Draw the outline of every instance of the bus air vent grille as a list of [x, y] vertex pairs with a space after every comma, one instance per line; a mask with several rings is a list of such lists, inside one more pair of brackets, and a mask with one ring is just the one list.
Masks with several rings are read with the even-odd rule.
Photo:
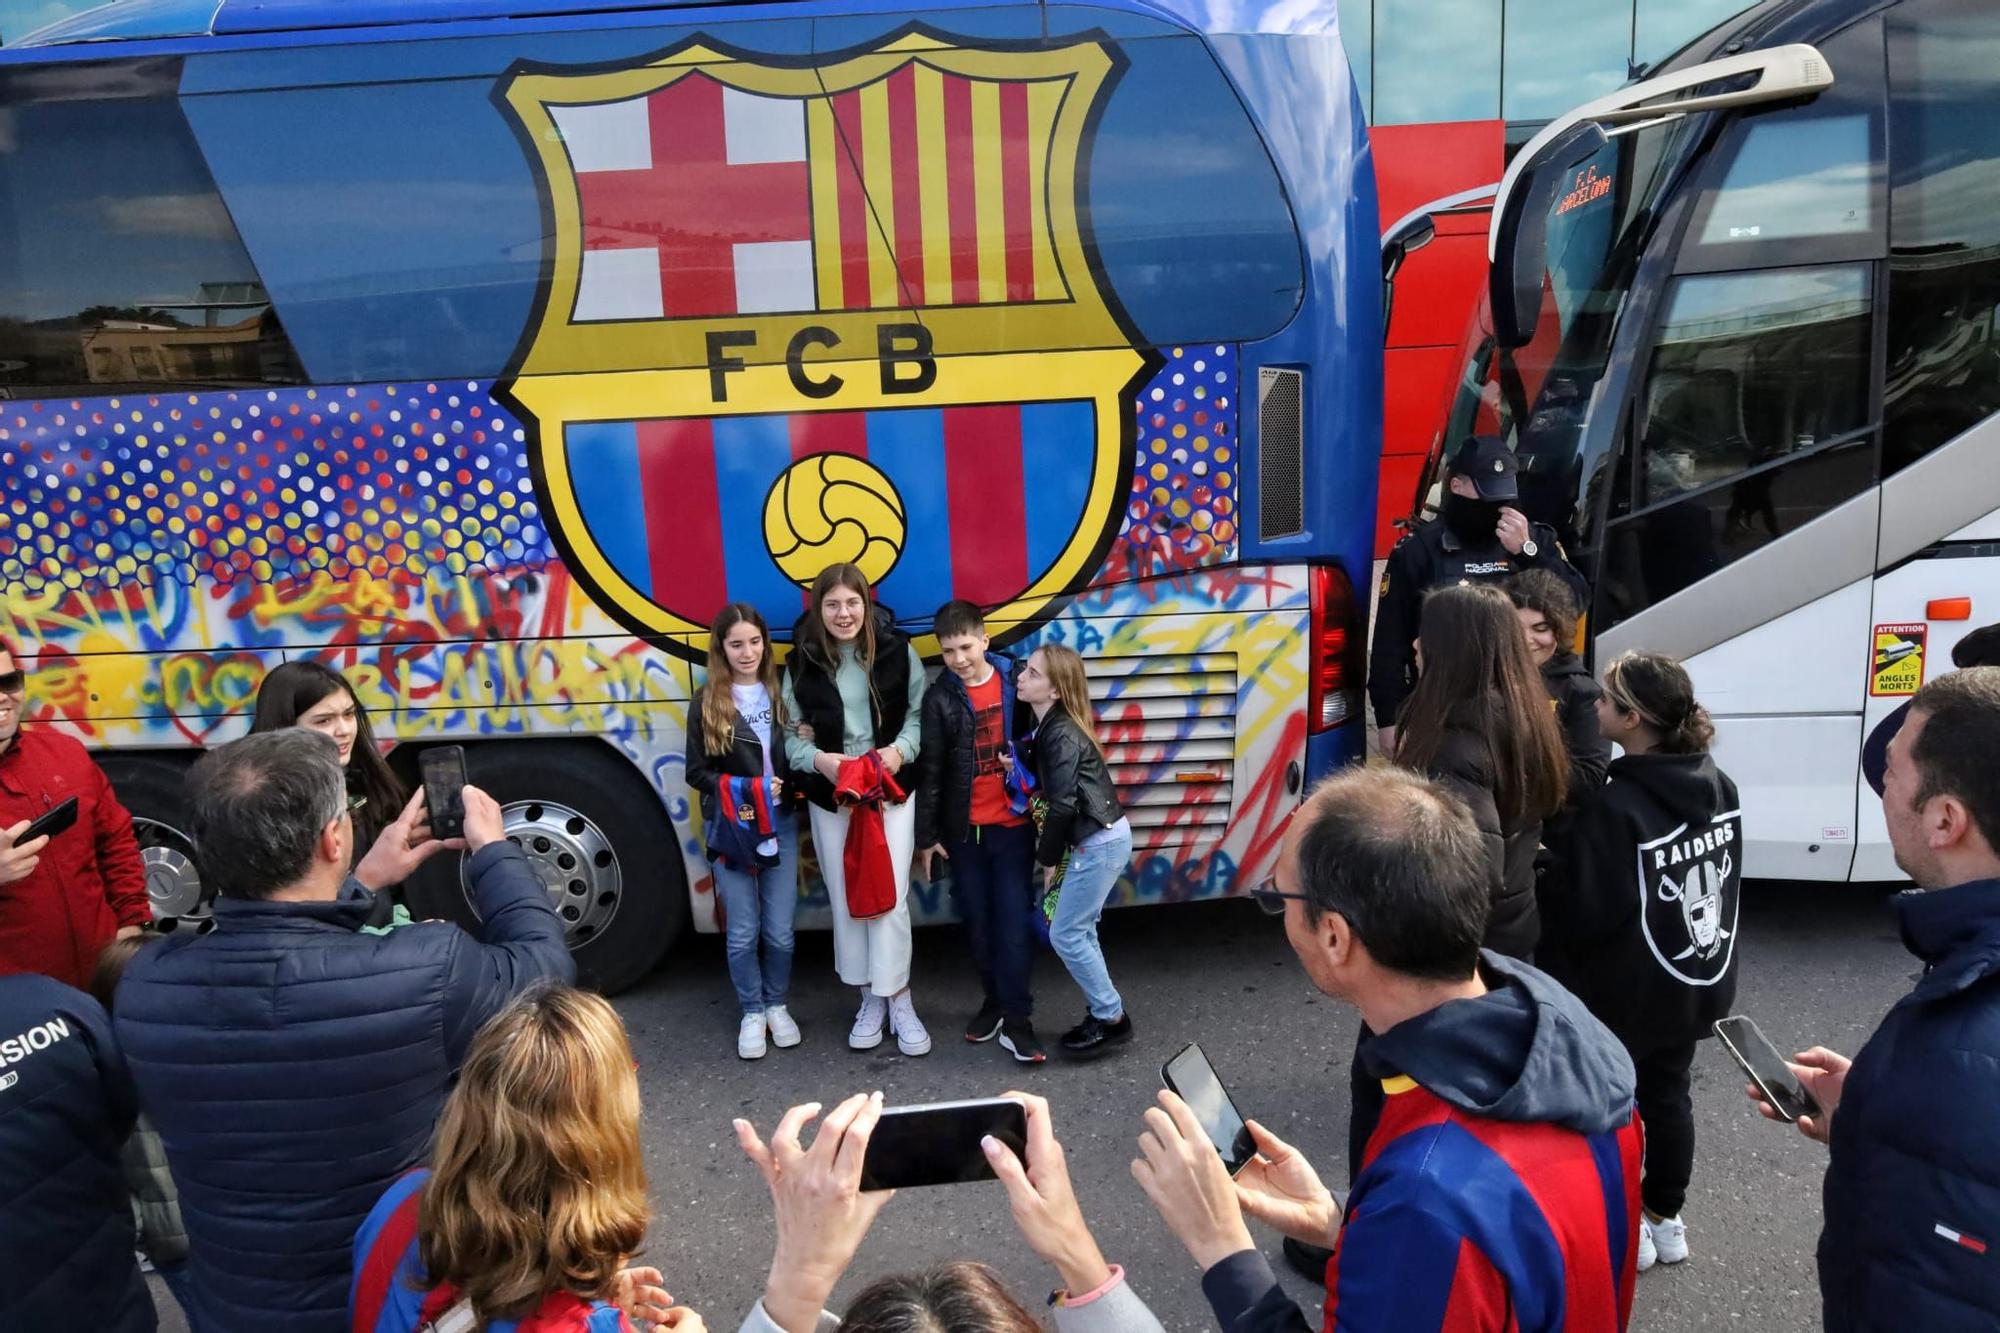
[[1259, 536], [1264, 542], [1304, 533], [1303, 398], [1303, 371], [1262, 366], [1259, 370], [1259, 429], [1258, 452], [1261, 481], [1259, 513]]
[[1238, 680], [1236, 653], [1221, 652], [1085, 658], [1100, 735], [1119, 795], [1140, 847], [1218, 836], [1228, 825], [1233, 808]]

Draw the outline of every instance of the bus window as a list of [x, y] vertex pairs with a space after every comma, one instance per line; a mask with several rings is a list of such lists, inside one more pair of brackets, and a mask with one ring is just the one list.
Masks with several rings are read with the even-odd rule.
[[176, 70], [99, 68], [74, 76], [15, 74], [0, 79], [0, 398], [80, 396], [165, 387], [231, 387], [301, 381], [302, 372], [175, 100]]
[[1993, 133], [2000, 120], [2000, 16], [1985, 0], [1911, 0], [1892, 12], [1889, 33], [1892, 209], [1888, 325], [1888, 367], [1884, 388], [1884, 474], [1899, 470], [2000, 409], [2000, 142]]

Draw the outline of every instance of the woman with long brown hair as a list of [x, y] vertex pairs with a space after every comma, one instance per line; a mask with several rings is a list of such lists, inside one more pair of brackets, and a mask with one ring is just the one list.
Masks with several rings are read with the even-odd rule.
[[1032, 652], [1017, 678], [1017, 696], [1032, 709], [1038, 723], [1029, 744], [1041, 796], [1048, 803], [1036, 850], [1037, 862], [1053, 871], [1067, 860], [1049, 929], [1050, 942], [1088, 1003], [1083, 1020], [1060, 1039], [1064, 1050], [1073, 1056], [1091, 1058], [1131, 1039], [1134, 1026], [1107, 969], [1096, 927], [1105, 903], [1130, 864], [1133, 841], [1131, 827], [1118, 801], [1097, 732], [1082, 658], [1066, 645], [1047, 644]]
[[808, 800], [813, 843], [831, 905], [836, 967], [842, 981], [861, 990], [861, 1003], [847, 1040], [851, 1050], [873, 1050], [891, 1027], [902, 1054], [921, 1057], [931, 1049], [931, 1038], [915, 1010], [909, 984], [912, 938], [907, 896], [915, 845], [915, 809], [909, 800], [882, 803], [880, 825], [893, 869], [893, 906], [885, 912], [857, 920], [849, 910], [843, 855], [854, 813], [836, 801], [834, 789], [843, 762], [873, 753], [907, 793], [916, 791], [922, 697], [928, 683], [921, 662], [889, 612], [876, 603], [868, 578], [855, 564], [831, 564], [813, 581], [805, 614], [797, 622], [784, 680], [783, 707], [794, 727], [785, 740], [786, 753]]
[[581, 1328], [629, 1333], [635, 1323], [660, 1323], [681, 1333], [702, 1333], [700, 1317], [672, 1304], [657, 1269], [627, 1267], [643, 1240], [649, 1219], [634, 1061], [625, 1029], [608, 1001], [564, 986], [524, 994], [479, 1031], [440, 1119], [430, 1165], [401, 1177], [380, 1200], [356, 1235], [351, 1310], [354, 1333], [407, 1333], [430, 1324], [512, 1333]]
[[784, 752], [785, 718], [775, 659], [765, 618], [748, 604], [731, 603], [720, 609], [709, 630], [707, 677], [688, 713], [685, 773], [688, 787], [701, 796], [705, 814], [706, 847], [718, 903], [724, 913], [728, 967], [741, 1011], [737, 1047], [739, 1059], [762, 1059], [770, 1042], [783, 1049], [798, 1045], [802, 1036], [786, 1005], [794, 951], [798, 848], [795, 813], [796, 793]]
[[1530, 959], [1540, 932], [1533, 881], [1542, 822], [1562, 808], [1569, 780], [1569, 754], [1509, 596], [1491, 585], [1459, 585], [1436, 590], [1424, 600], [1418, 646], [1419, 678], [1399, 717], [1396, 763], [1440, 781], [1466, 801], [1488, 842], [1491, 908], [1484, 946], [1521, 959]]

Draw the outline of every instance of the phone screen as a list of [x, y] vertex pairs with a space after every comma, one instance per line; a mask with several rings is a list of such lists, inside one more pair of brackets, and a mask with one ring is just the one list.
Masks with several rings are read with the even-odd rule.
[[462, 790], [466, 783], [463, 748], [458, 746], [442, 746], [423, 750], [418, 759], [425, 789], [430, 828], [434, 837], [444, 839], [462, 836], [464, 815]]
[[1775, 1109], [1788, 1121], [1795, 1121], [1801, 1116], [1818, 1116], [1822, 1109], [1791, 1071], [1782, 1055], [1769, 1041], [1753, 1021], [1745, 1016], [1731, 1016], [1715, 1022], [1715, 1031], [1725, 1047], [1762, 1090]]
[[871, 1135], [863, 1165], [862, 1188], [870, 1191], [974, 1182], [996, 1178], [981, 1146], [989, 1134], [1025, 1160], [1026, 1112], [1021, 1102], [1008, 1099], [984, 1099], [886, 1108]]
[[1162, 1076], [1166, 1086], [1187, 1104], [1233, 1175], [1255, 1156], [1255, 1146], [1242, 1117], [1198, 1044], [1189, 1044], [1163, 1067]]

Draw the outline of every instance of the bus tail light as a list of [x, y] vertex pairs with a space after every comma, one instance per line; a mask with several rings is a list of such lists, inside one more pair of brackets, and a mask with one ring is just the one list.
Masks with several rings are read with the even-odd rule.
[[1361, 719], [1365, 663], [1360, 611], [1349, 576], [1337, 565], [1317, 565], [1310, 569], [1309, 681], [1308, 710], [1309, 730], [1319, 733]]

